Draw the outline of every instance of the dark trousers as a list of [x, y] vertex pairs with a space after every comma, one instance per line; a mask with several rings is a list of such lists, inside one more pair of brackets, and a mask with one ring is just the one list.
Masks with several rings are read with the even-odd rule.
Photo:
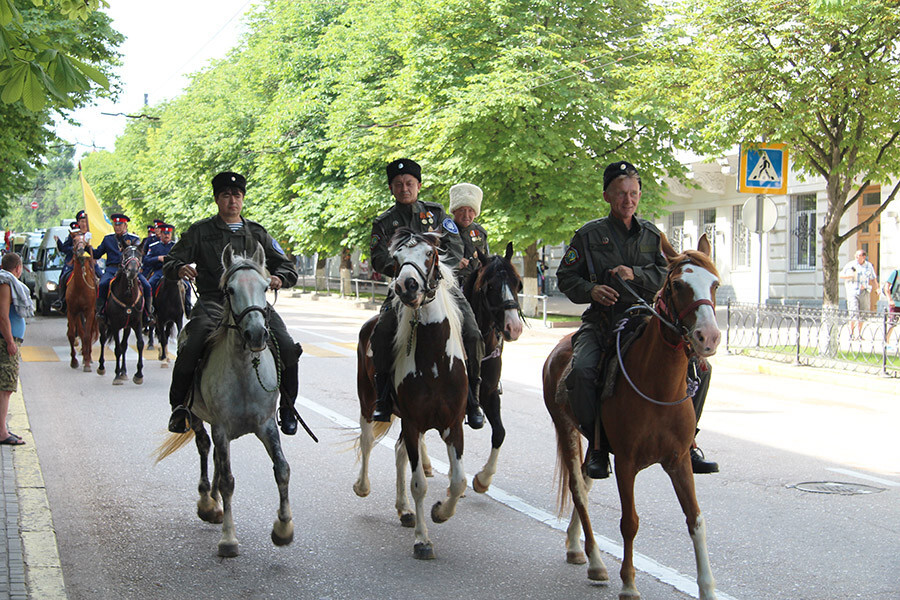
[[[394, 297], [393, 291], [389, 289], [388, 295], [381, 308], [378, 321], [373, 331], [370, 342], [372, 347], [373, 359], [376, 374], [389, 374], [393, 367], [393, 341], [397, 328], [397, 313], [391, 308]], [[477, 385], [480, 381], [481, 362], [484, 355], [484, 342], [473, 312], [468, 302], [458, 288], [452, 288], [454, 299], [461, 312], [463, 345], [466, 355], [466, 366], [470, 387]]]
[[[206, 309], [210, 302], [198, 299], [185, 327], [186, 337], [178, 352], [173, 369], [170, 390], [170, 403], [173, 408], [184, 403], [193, 383], [194, 374], [202, 357], [206, 344], [206, 339], [218, 323], [211, 318]], [[302, 348], [293, 341], [280, 315], [270, 307], [269, 329], [277, 344], [282, 367], [281, 396], [283, 401], [289, 399], [292, 406], [298, 390], [297, 367]]]

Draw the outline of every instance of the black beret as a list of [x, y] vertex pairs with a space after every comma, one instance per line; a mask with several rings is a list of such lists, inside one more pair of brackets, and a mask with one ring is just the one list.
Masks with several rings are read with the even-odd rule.
[[85, 211], [83, 210], [81, 210], [76, 214], [75, 219], [78, 220], [82, 218], [86, 218], [87, 216]]
[[115, 223], [126, 223], [130, 221], [129, 217], [121, 213], [115, 213], [110, 215], [110, 219]]
[[618, 161], [607, 166], [604, 172], [603, 181], [603, 191], [605, 192], [611, 183], [618, 177], [622, 176], [637, 177], [640, 187], [641, 183], [640, 176], [636, 168], [631, 163], [624, 161]]
[[228, 188], [237, 188], [246, 193], [246, 179], [241, 175], [234, 172], [227, 171], [217, 174], [212, 180], [212, 184], [214, 196]]
[[414, 161], [409, 159], [398, 159], [388, 164], [386, 168], [389, 186], [390, 185], [394, 177], [403, 174], [408, 174], [414, 176], [421, 184], [421, 166]]

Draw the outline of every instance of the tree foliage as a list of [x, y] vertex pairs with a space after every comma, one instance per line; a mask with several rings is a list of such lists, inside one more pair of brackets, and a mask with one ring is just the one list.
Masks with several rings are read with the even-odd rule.
[[900, 170], [900, 120], [900, 48], [896, 43], [900, 30], [900, 14], [890, 0], [815, 2], [808, 0], [760, 0], [750, 3], [736, 3], [730, 0], [705, 0], [701, 2], [681, 2], [667, 8], [663, 26], [649, 44], [655, 57], [635, 74], [647, 81], [643, 97], [668, 100], [668, 114], [685, 128], [698, 131], [709, 149], [732, 147], [737, 142], [788, 142], [793, 164], [804, 173], [825, 178], [828, 204], [821, 230], [825, 305], [838, 305], [839, 249], [842, 243], [879, 215], [898, 192], [895, 186], [879, 210], [868, 220], [840, 233], [840, 218], [856, 203], [869, 183], [885, 183]]

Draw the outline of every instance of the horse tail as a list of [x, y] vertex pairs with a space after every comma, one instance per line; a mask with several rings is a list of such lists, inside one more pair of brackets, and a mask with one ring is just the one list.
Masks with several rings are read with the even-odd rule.
[[155, 459], [155, 463], [159, 463], [164, 459], [182, 448], [192, 441], [195, 435], [193, 430], [189, 430], [188, 432], [180, 434], [176, 433], [170, 433], [160, 445], [152, 454]]
[[576, 456], [582, 455], [582, 444], [580, 436], [561, 436], [557, 430], [557, 457], [554, 474], [557, 481], [557, 516], [562, 518], [569, 507], [569, 503], [571, 499], [570, 483], [571, 475], [570, 470], [565, 458], [566, 454], [563, 446], [567, 444], [572, 437], [576, 437]]
[[91, 344], [96, 343], [99, 339], [99, 319], [95, 316], [92, 320], [90, 335]]

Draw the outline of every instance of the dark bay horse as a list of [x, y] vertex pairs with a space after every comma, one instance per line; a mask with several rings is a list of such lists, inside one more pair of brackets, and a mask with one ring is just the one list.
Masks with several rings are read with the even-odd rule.
[[[433, 559], [435, 555], [425, 522], [424, 500], [427, 489], [425, 470], [420, 454], [424, 432], [436, 428], [447, 446], [450, 468], [450, 484], [446, 500], [435, 503], [431, 511], [432, 520], [439, 524], [451, 518], [466, 487], [463, 465], [463, 421], [466, 405], [467, 385], [461, 329], [461, 315], [451, 290], [457, 285], [451, 269], [441, 263], [438, 255], [439, 233], [420, 234], [401, 227], [392, 239], [390, 251], [397, 264], [397, 275], [392, 284], [395, 297], [391, 309], [397, 312], [398, 327], [394, 341], [394, 380], [397, 396], [393, 412], [401, 419], [402, 430], [396, 446], [396, 509], [404, 526], [415, 526], [414, 556], [418, 559]], [[377, 318], [373, 317], [361, 328], [357, 353], [358, 363], [357, 386], [361, 409], [359, 445], [362, 468], [353, 487], [355, 494], [364, 497], [371, 491], [368, 475], [369, 456], [375, 442], [387, 433], [391, 423], [372, 423], [371, 418], [375, 402], [374, 369], [370, 354], [369, 340]], [[410, 488], [415, 502], [415, 515], [410, 509], [405, 487], [405, 472], [407, 461], [412, 471]]]
[[[275, 417], [279, 385], [278, 367], [268, 345], [268, 310], [265, 293], [270, 281], [264, 266], [264, 249], [258, 245], [252, 257], [233, 256], [230, 244], [223, 252], [224, 273], [220, 285], [226, 298], [219, 324], [209, 337], [209, 352], [194, 383], [191, 430], [184, 434], [170, 434], [157, 453], [158, 461], [184, 446], [194, 437], [200, 456], [201, 472], [197, 513], [200, 518], [211, 523], [222, 523], [222, 536], [218, 544], [218, 556], [232, 557], [238, 554], [231, 502], [234, 489], [234, 481], [230, 464], [230, 441], [252, 432], [264, 445], [272, 461], [280, 498], [279, 510], [271, 532], [272, 543], [280, 546], [292, 543], [294, 530], [289, 499], [290, 468], [284, 456]], [[204, 421], [210, 424], [214, 445], [214, 474], [211, 486], [208, 477], [208, 459], [210, 440], [203, 425]]]
[[484, 493], [488, 489], [496, 472], [500, 448], [505, 438], [505, 431], [500, 414], [500, 380], [502, 365], [502, 353], [504, 341], [516, 341], [522, 333], [523, 325], [519, 310], [518, 294], [522, 288], [521, 278], [511, 262], [514, 247], [509, 242], [504, 256], [494, 255], [489, 257], [479, 252], [480, 269], [469, 276], [464, 285], [463, 292], [472, 307], [478, 325], [484, 339], [485, 349], [481, 373], [482, 380], [479, 393], [479, 401], [492, 429], [491, 452], [487, 462], [473, 478], [472, 485], [475, 492]]
[[184, 284], [181, 280], [173, 281], [163, 277], [160, 281], [157, 288], [154, 292], [152, 300], [156, 322], [155, 326], [149, 328], [148, 339], [148, 349], [153, 348], [153, 336], [155, 331], [159, 346], [159, 360], [161, 368], [166, 368], [170, 365], [167, 350], [168, 342], [173, 333], [173, 327], [179, 335], [183, 325], [183, 319], [185, 315], [184, 298]]
[[133, 379], [135, 384], [143, 384], [143, 353], [144, 343], [141, 331], [144, 303], [148, 301], [145, 297], [138, 277], [141, 267], [141, 254], [137, 246], [127, 246], [123, 251], [120, 265], [116, 274], [109, 287], [109, 296], [106, 302], [105, 319], [100, 319], [100, 354], [97, 373], [101, 375], [105, 374], [105, 363], [104, 350], [107, 342], [111, 336], [115, 343], [116, 375], [112, 385], [122, 385], [128, 379], [126, 361], [129, 334], [132, 330], [135, 336], [138, 354], [137, 370]]
[[[624, 540], [624, 556], [620, 573], [623, 585], [619, 600], [640, 598], [634, 582], [633, 544], [638, 528], [638, 516], [635, 509], [634, 482], [636, 473], [658, 462], [669, 476], [686, 519], [696, 558], [698, 586], [701, 600], [715, 600], [715, 584], [710, 568], [706, 540], [706, 526], [697, 502], [689, 452], [695, 432], [696, 420], [686, 383], [689, 357], [694, 354], [704, 358], [715, 354], [720, 337], [715, 317], [715, 295], [719, 275], [709, 257], [710, 246], [704, 234], [696, 251], [677, 254], [663, 237], [662, 249], [669, 262], [667, 279], [657, 297], [654, 314], [624, 357], [619, 353], [619, 370], [611, 396], [601, 401], [602, 419], [615, 460], [615, 471], [622, 509], [620, 527]], [[543, 370], [544, 400], [556, 428], [560, 479], [560, 508], [564, 507], [566, 487], [570, 491], [575, 506], [567, 532], [567, 562], [579, 564], [589, 561], [588, 578], [598, 581], [608, 581], [608, 574], [595, 541], [587, 511], [587, 496], [592, 480], [585, 478], [582, 469], [582, 437], [570, 407], [566, 386], [560, 383], [571, 368], [572, 338], [570, 334], [561, 340], [545, 362]], [[583, 530], [585, 541], [582, 549], [579, 529]]]
[[79, 366], [75, 347], [76, 339], [80, 339], [84, 372], [90, 372], [92, 359], [91, 350], [92, 344], [99, 339], [99, 328], [96, 316], [96, 300], [98, 292], [98, 281], [90, 248], [85, 242], [82, 235], [78, 235], [73, 242], [73, 270], [66, 288], [67, 320], [67, 337], [70, 343], [71, 357], [70, 367], [75, 368]]

